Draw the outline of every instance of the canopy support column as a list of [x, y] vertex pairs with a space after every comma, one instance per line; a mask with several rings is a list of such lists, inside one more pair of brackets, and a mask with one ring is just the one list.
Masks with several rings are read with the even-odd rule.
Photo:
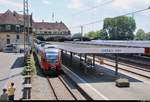
[[79, 54], [80, 60], [80, 67], [82, 64], [82, 56], [83, 55]]
[[70, 66], [72, 66], [72, 52], [70, 52]]
[[85, 53], [85, 59], [84, 61], [86, 64], [87, 60], [87, 55]]
[[93, 54], [93, 61], [92, 65], [95, 66], [95, 54]]
[[82, 60], [82, 54], [80, 54], [80, 63]]
[[118, 54], [115, 54], [115, 75], [118, 75]]
[[64, 54], [62, 49], [61, 52], [61, 58], [63, 63], [63, 54]]

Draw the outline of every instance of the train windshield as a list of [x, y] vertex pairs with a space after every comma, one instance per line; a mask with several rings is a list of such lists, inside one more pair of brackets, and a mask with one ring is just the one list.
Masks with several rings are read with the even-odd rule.
[[47, 57], [48, 62], [53, 63], [51, 64], [55, 64], [58, 58], [58, 53], [56, 52], [51, 52], [46, 55]]

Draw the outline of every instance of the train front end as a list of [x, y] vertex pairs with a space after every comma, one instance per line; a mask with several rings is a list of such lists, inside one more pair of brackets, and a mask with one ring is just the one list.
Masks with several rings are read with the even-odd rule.
[[60, 74], [61, 66], [61, 56], [59, 50], [55, 48], [51, 48], [49, 49], [45, 49], [45, 60], [43, 61], [44, 69], [44, 73], [52, 76], [59, 75]]

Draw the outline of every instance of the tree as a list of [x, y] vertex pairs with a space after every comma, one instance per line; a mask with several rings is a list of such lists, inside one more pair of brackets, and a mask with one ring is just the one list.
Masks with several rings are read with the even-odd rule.
[[132, 17], [120, 16], [119, 17], [111, 18], [105, 18], [103, 26], [103, 31], [105, 35], [107, 35], [110, 40], [132, 40], [134, 37], [133, 31], [134, 32], [136, 28], [136, 24], [134, 19]]
[[104, 30], [100, 30], [100, 38], [98, 39], [104, 40], [108, 40], [108, 36], [106, 31]]
[[91, 39], [98, 39], [100, 36], [100, 31], [95, 31], [97, 32], [91, 31], [86, 34], [85, 35], [85, 36], [90, 38]]
[[146, 40], [150, 40], [150, 32], [149, 32], [147, 33], [146, 34]]
[[136, 34], [135, 36], [135, 40], [146, 40], [146, 34], [143, 29], [139, 29]]
[[75, 33], [72, 37], [72, 38], [77, 37], [82, 37], [82, 34], [80, 33]]

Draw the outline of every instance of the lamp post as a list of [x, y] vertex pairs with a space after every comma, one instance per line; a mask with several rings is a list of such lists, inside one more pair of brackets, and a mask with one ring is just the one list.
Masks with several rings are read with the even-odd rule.
[[81, 35], [82, 37], [81, 36], [81, 41], [83, 41], [83, 25], [81, 25]]

